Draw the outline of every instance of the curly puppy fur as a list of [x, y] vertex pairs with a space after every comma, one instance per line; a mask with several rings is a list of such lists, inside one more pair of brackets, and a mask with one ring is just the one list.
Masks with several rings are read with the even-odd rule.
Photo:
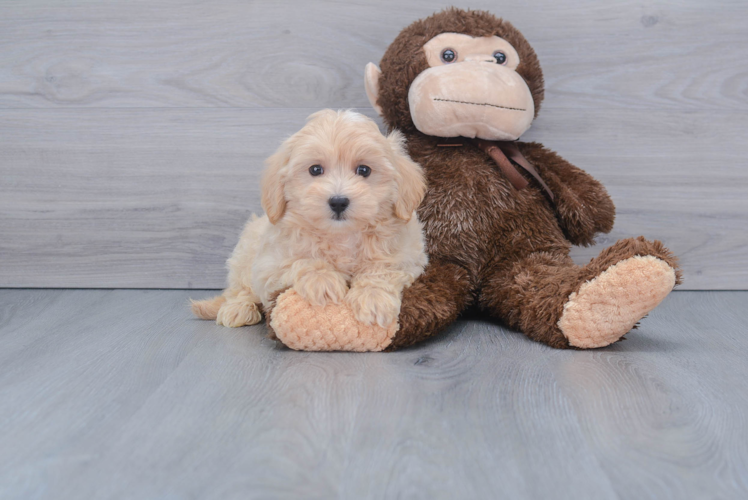
[[[404, 153], [401, 133], [393, 132], [385, 138], [372, 120], [355, 112], [324, 110], [310, 116], [304, 128], [284, 142], [277, 152], [268, 159], [262, 187], [262, 205], [267, 215], [252, 218], [246, 225], [228, 263], [228, 286], [221, 296], [191, 304], [194, 315], [204, 319], [214, 319], [221, 325], [235, 327], [257, 323], [262, 319], [261, 309], [269, 310], [278, 292], [291, 287], [311, 305], [318, 308], [345, 300], [358, 322], [386, 327], [394, 323], [399, 313], [402, 290], [413, 282], [427, 263], [421, 225], [414, 211], [424, 196], [425, 184], [421, 168]], [[347, 198], [347, 205], [340, 214], [334, 210], [333, 197]]]

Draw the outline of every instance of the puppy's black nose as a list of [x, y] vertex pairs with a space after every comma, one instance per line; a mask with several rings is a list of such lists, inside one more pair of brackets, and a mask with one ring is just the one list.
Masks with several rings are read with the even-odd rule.
[[342, 196], [332, 196], [328, 201], [331, 208], [335, 214], [339, 216], [341, 214], [346, 210], [350, 203], [349, 198]]

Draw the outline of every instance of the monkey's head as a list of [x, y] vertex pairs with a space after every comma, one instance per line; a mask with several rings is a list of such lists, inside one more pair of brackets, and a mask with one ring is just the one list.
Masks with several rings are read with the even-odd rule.
[[402, 31], [388, 48], [381, 61], [381, 70], [371, 62], [367, 65], [365, 73], [366, 92], [370, 102], [391, 129], [396, 128], [407, 132], [416, 129], [427, 135], [442, 137], [476, 137], [488, 140], [516, 140], [529, 128], [540, 107], [544, 92], [542, 71], [534, 51], [520, 32], [509, 23], [484, 11], [468, 11], [451, 8], [413, 23]]

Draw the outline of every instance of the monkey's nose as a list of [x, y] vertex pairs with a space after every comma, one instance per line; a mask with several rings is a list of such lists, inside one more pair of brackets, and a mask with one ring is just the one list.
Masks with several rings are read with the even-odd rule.
[[329, 205], [335, 214], [339, 216], [341, 214], [346, 210], [350, 203], [349, 198], [342, 196], [332, 196], [328, 201]]

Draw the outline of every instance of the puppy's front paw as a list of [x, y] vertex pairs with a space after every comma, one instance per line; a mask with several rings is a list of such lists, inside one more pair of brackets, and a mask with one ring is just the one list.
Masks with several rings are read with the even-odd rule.
[[305, 299], [311, 304], [315, 306], [324, 306], [329, 302], [336, 304], [343, 300], [348, 290], [348, 286], [345, 277], [340, 273], [328, 270], [320, 270], [306, 273], [297, 280], [293, 288]]
[[397, 319], [400, 309], [401, 301], [398, 295], [379, 287], [367, 286], [362, 287], [355, 287], [351, 289], [346, 297], [347, 302], [351, 308], [356, 319], [362, 323], [371, 325], [376, 323], [380, 326], [385, 327], [389, 326]]
[[229, 300], [220, 307], [216, 319], [217, 324], [229, 327], [238, 327], [255, 324], [261, 322], [262, 316], [256, 304], [245, 300]]

